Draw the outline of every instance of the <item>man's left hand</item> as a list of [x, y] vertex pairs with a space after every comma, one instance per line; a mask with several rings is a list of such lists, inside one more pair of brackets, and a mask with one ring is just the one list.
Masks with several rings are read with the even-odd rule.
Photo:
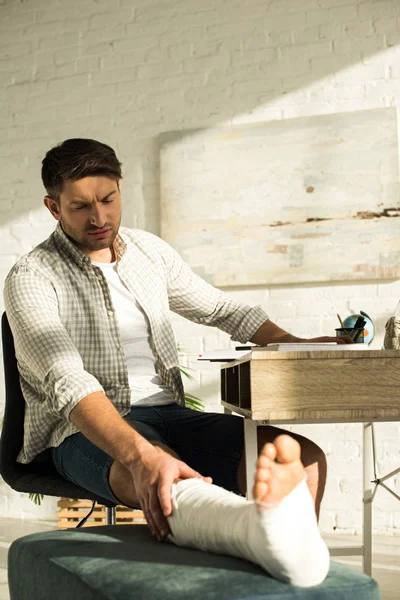
[[321, 343], [334, 342], [338, 344], [352, 344], [354, 343], [351, 337], [347, 335], [345, 336], [337, 337], [333, 337], [325, 336], [308, 339], [305, 339], [299, 340], [299, 343]]

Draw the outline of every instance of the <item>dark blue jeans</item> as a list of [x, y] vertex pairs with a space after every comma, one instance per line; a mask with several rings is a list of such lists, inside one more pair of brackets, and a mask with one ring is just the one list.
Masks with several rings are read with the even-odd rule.
[[[151, 442], [158, 442], [171, 448], [181, 460], [204, 476], [212, 477], [213, 483], [239, 494], [237, 479], [238, 466], [244, 447], [243, 418], [235, 416], [216, 413], [202, 413], [174, 404], [163, 406], [133, 406], [130, 412], [124, 418], [138, 433]], [[57, 470], [62, 477], [112, 502], [120, 503], [111, 490], [108, 479], [113, 459], [93, 444], [80, 432], [65, 439], [59, 447], [52, 449], [52, 459]]]

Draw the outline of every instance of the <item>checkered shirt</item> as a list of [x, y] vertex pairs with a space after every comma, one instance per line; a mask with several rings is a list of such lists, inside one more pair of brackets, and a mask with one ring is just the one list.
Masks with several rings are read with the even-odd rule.
[[[14, 338], [22, 390], [26, 402], [23, 446], [18, 458], [19, 462], [28, 463], [47, 448], [57, 447], [66, 437], [78, 431], [69, 420], [69, 413], [82, 398], [94, 392], [103, 391], [123, 416], [129, 412], [131, 396], [126, 365], [116, 316], [107, 282], [101, 270], [70, 241], [59, 224], [52, 235], [14, 265], [6, 280], [4, 293], [6, 310]], [[218, 327], [243, 344], [247, 342], [268, 317], [260, 307], [252, 308], [235, 300], [198, 277], [171, 247], [159, 238], [147, 232], [121, 228], [114, 242], [119, 277], [144, 309], [149, 325], [149, 341], [156, 360], [156, 371], [179, 404], [184, 404], [184, 394], [175, 341], [170, 319], [170, 310], [197, 323]]]

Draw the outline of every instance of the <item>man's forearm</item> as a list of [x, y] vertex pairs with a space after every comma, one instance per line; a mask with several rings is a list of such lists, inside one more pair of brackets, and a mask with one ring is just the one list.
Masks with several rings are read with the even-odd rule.
[[271, 321], [267, 319], [256, 332], [253, 336], [250, 341], [261, 346], [265, 346], [270, 343], [285, 342], [300, 342], [304, 339], [295, 336], [283, 330], [276, 325]]
[[109, 399], [101, 392], [95, 392], [83, 398], [71, 411], [69, 419], [78, 430], [94, 444], [127, 468], [130, 468], [136, 459], [151, 446], [148, 442], [127, 423], [123, 419]]

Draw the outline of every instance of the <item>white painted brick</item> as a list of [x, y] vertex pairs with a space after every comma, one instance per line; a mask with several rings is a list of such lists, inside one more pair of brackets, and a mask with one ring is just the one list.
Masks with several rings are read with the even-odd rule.
[[57, 3], [49, 4], [48, 2], [46, 8], [36, 10], [36, 22], [39, 24], [48, 24], [52, 25], [56, 23], [61, 23], [68, 20], [68, 17], [66, 20], [66, 7]]
[[333, 22], [326, 25], [319, 26], [319, 38], [322, 40], [337, 40], [342, 38], [345, 34], [345, 29], [342, 23], [337, 23]]
[[337, 518], [337, 524], [336, 531], [344, 533], [344, 532], [351, 533], [359, 533], [361, 528], [361, 521], [362, 517], [361, 515], [361, 511], [352, 509], [353, 510], [346, 510], [338, 511]]
[[293, 13], [287, 13], [277, 16], [273, 16], [265, 23], [267, 32], [275, 32], [291, 30], [297, 30], [306, 26], [306, 12], [299, 12]]
[[168, 47], [168, 56], [174, 61], [181, 61], [186, 59], [191, 56], [192, 52], [192, 45], [187, 43], [183, 43], [181, 44], [174, 44]]
[[97, 56], [89, 56], [80, 58], [74, 63], [75, 67], [75, 71], [77, 74], [86, 73], [92, 74], [92, 73], [101, 69], [101, 57]]
[[349, 64], [360, 62], [361, 58], [361, 52], [356, 54], [351, 54], [346, 57], [347, 59], [345, 64], [342, 57], [335, 55], [331, 55], [322, 57], [312, 58], [310, 62], [311, 64], [311, 70], [314, 76], [318, 76], [321, 77], [328, 74], [335, 74], [340, 71], [344, 68]]
[[217, 69], [226, 68], [230, 63], [230, 53], [226, 52], [222, 52], [215, 56], [207, 57], [196, 57], [191, 59], [187, 59], [183, 61], [183, 69], [185, 73], [203, 72], [209, 69]]
[[396, 281], [380, 282], [377, 287], [377, 292], [379, 297], [383, 297], [387, 296], [391, 297], [396, 298], [400, 301], [400, 280], [394, 280]]
[[76, 63], [66, 63], [55, 67], [54, 71], [54, 75], [47, 77], [47, 79], [50, 79], [54, 77], [57, 78], [61, 78], [68, 77], [73, 75], [77, 73]]
[[6, 46], [0, 48], [0, 60], [9, 60], [12, 58], [16, 58], [22, 56], [29, 56], [32, 50], [32, 45], [28, 42], [24, 42], [22, 43], [18, 43], [10, 44]]
[[277, 47], [289, 45], [293, 43], [293, 32], [289, 30], [290, 31], [269, 31], [267, 35], [267, 45], [273, 47]]
[[0, 23], [1, 41], [3, 38], [3, 33], [10, 32], [14, 32], [19, 31], [35, 22], [35, 13], [30, 11], [25, 12], [21, 13], [17, 16], [13, 13], [7, 14], [3, 12], [1, 15]]
[[123, 27], [123, 26], [132, 21], [134, 13], [134, 9], [132, 5], [132, 7], [127, 7], [123, 9], [119, 9], [112, 12], [108, 12], [100, 14], [96, 14], [90, 17], [88, 23], [88, 30], [94, 30], [98, 29], [102, 30], [111, 26]]
[[315, 26], [311, 27], [308, 27], [304, 29], [300, 29], [293, 32], [292, 37], [292, 43], [297, 45], [298, 44], [302, 45], [303, 44], [308, 44], [312, 42], [314, 43], [319, 41], [323, 38], [320, 35], [319, 27]]
[[333, 299], [324, 301], [320, 301], [317, 303], [311, 303], [309, 298], [309, 300], [304, 302], [296, 302], [295, 307], [295, 312], [296, 316], [301, 317], [313, 316], [320, 317], [329, 316], [335, 314], [335, 304]]
[[383, 12], [380, 19], [378, 18], [372, 21], [372, 29], [375, 33], [380, 34], [386, 34], [398, 32], [399, 28], [399, 23], [398, 18], [388, 18]]
[[[269, 121], [278, 120], [282, 118], [282, 110], [278, 108], [269, 108], [262, 105], [262, 106], [254, 108], [248, 115], [244, 116], [244, 115], [235, 116], [231, 119], [232, 124], [255, 123], [263, 121]], [[262, 104], [264, 104], [263, 100], [261, 99]]]
[[82, 86], [87, 86], [89, 77], [88, 74], [81, 74], [70, 77], [66, 77], [50, 80], [48, 83], [48, 87], [49, 91], [61, 91], [78, 88]]
[[[276, 12], [285, 15], [289, 13], [295, 12], [299, 10], [299, 3], [291, 0], [274, 0], [268, 4], [268, 13], [272, 14]], [[320, 6], [319, 0], [302, 0], [301, 5], [301, 9], [304, 11], [312, 11], [316, 9]]]
[[344, 30], [349, 38], [353, 39], [353, 44], [356, 37], [358, 46], [358, 37], [370, 36], [375, 33], [375, 34], [380, 33], [373, 29], [372, 21], [368, 20], [364, 21], [356, 20], [345, 25]]
[[153, 36], [142, 35], [140, 36], [128, 36], [123, 39], [118, 39], [113, 42], [113, 47], [116, 53], [123, 52], [133, 52], [137, 48], [151, 48], [157, 46], [157, 40], [155, 40]]
[[334, 54], [347, 54], [351, 52], [356, 48], [358, 52], [369, 54], [381, 50], [386, 47], [384, 35], [380, 34], [378, 35], [374, 35], [363, 37], [358, 38], [356, 45], [352, 39], [347, 39], [337, 40], [333, 42], [333, 50]]
[[333, 450], [333, 457], [336, 459], [351, 459], [352, 457], [356, 458], [360, 456], [360, 447], [358, 443], [352, 442], [337, 442]]
[[120, 53], [113, 53], [106, 56], [101, 57], [101, 64], [102, 68], [107, 69], [117, 69], [121, 67], [131, 67], [136, 66], [140, 64], [144, 64], [147, 62], [146, 57], [148, 53], [154, 50], [159, 52], [159, 49], [157, 48], [150, 50], [146, 48], [135, 48], [132, 52]]
[[250, 21], [226, 23], [210, 22], [205, 28], [206, 40], [222, 40], [233, 37], [235, 38], [240, 37], [244, 39], [248, 39], [254, 35], [265, 34], [265, 28], [260, 26], [260, 24], [255, 21]]
[[173, 76], [178, 74], [182, 72], [183, 68], [181, 63], [160, 63], [156, 64], [139, 65], [137, 68], [137, 75], [138, 79], [150, 79]]
[[265, 309], [269, 317], [273, 321], [278, 321], [282, 318], [294, 318], [295, 314], [295, 307], [294, 303], [284, 302], [276, 302], [270, 301], [265, 305]]
[[392, 17], [398, 17], [400, 14], [400, 8], [399, 3], [395, 0], [381, 0], [377, 2], [360, 3], [358, 7], [358, 15], [360, 20], [369, 19], [380, 19], [383, 15], [387, 18]]
[[143, 4], [142, 6], [137, 6], [135, 10], [135, 21], [142, 21], [148, 23], [154, 20], [158, 20], [171, 21], [177, 16], [178, 8], [177, 3], [156, 2], [156, 3]]
[[238, 65], [259, 65], [265, 63], [270, 63], [277, 59], [277, 53], [275, 49], [271, 48], [264, 48], [260, 50], [249, 50], [245, 52], [241, 51], [235, 52], [232, 53], [232, 64], [234, 67]]
[[330, 18], [329, 9], [323, 9], [319, 8], [318, 10], [310, 10], [306, 12], [306, 26], [318, 26], [326, 24], [329, 22]]
[[106, 81], [108, 85], [111, 85], [120, 82], [131, 82], [137, 80], [137, 67], [133, 66], [132, 68], [127, 68], [113, 69], [103, 70], [92, 74], [90, 80], [92, 86], [102, 86]]
[[49, 36], [43, 37], [39, 39], [39, 48], [45, 50], [50, 51], [50, 55], [49, 57], [51, 60], [51, 52], [55, 49], [66, 47], [74, 47], [79, 46], [80, 42], [80, 37], [79, 32], [74, 32], [67, 35], [57, 36]]
[[258, 50], [266, 47], [267, 42], [266, 35], [265, 33], [259, 33], [249, 38], [246, 37], [243, 41], [243, 47], [245, 51], [250, 50]]
[[[248, 0], [245, 9], [239, 0], [217, 3], [206, 0], [200, 6], [197, 0], [158, 2], [147, 0], [120, 0], [118, 7], [109, 0], [100, 3], [69, 0], [68, 9], [60, 3], [49, 5], [48, 0], [13, 3], [13, 14], [0, 17], [0, 106], [0, 152], [5, 193], [0, 192], [1, 238], [7, 253], [0, 251], [0, 279], [5, 276], [14, 260], [46, 236], [54, 224], [41, 205], [42, 189], [39, 176], [40, 159], [51, 145], [71, 135], [100, 135], [115, 147], [125, 166], [125, 222], [157, 232], [159, 227], [158, 164], [158, 135], [162, 131], [228, 123], [243, 123], [395, 105], [400, 106], [399, 78], [399, 3], [386, 1], [364, 2], [357, 0], [302, 0], [302, 7], [292, 0]], [[296, 334], [310, 336], [332, 332], [337, 325], [336, 311], [345, 317], [351, 309], [369, 311], [377, 324], [376, 348], [382, 341], [384, 325], [400, 298], [399, 282], [380, 282], [364, 284], [344, 283], [292, 287], [231, 290], [232, 295], [250, 304], [261, 304], [279, 326]], [[360, 504], [356, 492], [361, 476], [361, 429], [359, 425], [300, 426], [296, 428], [328, 452], [329, 474], [321, 521], [323, 529], [347, 532], [361, 529]], [[190, 347], [182, 359], [194, 369], [195, 381], [187, 384], [213, 410], [219, 410], [219, 366], [196, 362], [196, 349], [234, 346], [228, 335], [174, 316], [175, 336]], [[399, 423], [376, 425], [379, 469], [397, 468]], [[374, 515], [374, 529], [392, 532], [400, 529], [398, 506], [379, 492]], [[5, 492], [0, 484], [0, 506], [8, 513], [39, 516], [45, 514], [20, 495]], [[343, 54], [321, 56], [321, 49], [332, 40]], [[136, 68], [141, 67], [140, 86], [136, 79]], [[400, 486], [400, 477], [392, 485]]]
[[57, 75], [56, 66], [50, 64], [48, 65], [41, 65], [34, 69], [33, 74], [33, 79], [38, 81], [43, 80], [47, 81], [51, 79], [54, 79], [59, 76], [61, 77], [61, 75]]
[[[312, 68], [310, 60], [306, 59], [301, 55], [299, 54], [298, 58], [287, 59], [274, 63], [269, 63], [268, 66], [269, 67], [268, 72], [270, 76], [282, 77], [284, 86], [288, 81], [289, 88], [294, 72], [296, 79], [302, 76], [311, 75]], [[295, 94], [306, 94], [304, 87], [300, 90], [296, 89], [292, 92]], [[277, 98], [277, 101], [282, 100], [282, 98]], [[288, 101], [286, 97], [285, 101]]]
[[[80, 54], [78, 45], [68, 47], [64, 48], [55, 48], [51, 56], [52, 60], [56, 65], [60, 65], [66, 63], [77, 60]], [[47, 55], [47, 61], [49, 61], [49, 54], [47, 51], [46, 54], [42, 53], [45, 58]]]
[[83, 34], [79, 45], [82, 52], [87, 52], [91, 48], [101, 45], [106, 51], [107, 46], [116, 47], [116, 44], [126, 41], [126, 38], [124, 33], [124, 29], [119, 26], [112, 26], [101, 32], [99, 31], [88, 31]]

